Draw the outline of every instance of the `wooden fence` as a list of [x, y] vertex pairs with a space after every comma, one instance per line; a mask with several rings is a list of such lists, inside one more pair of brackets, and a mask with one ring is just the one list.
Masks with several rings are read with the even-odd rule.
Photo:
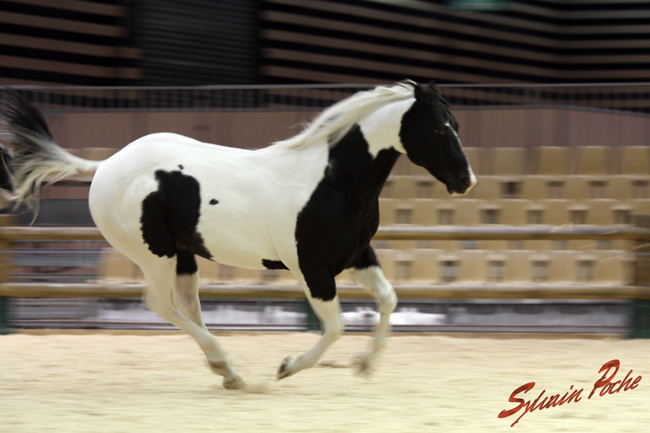
[[[608, 240], [635, 240], [635, 268], [633, 285], [559, 285], [541, 287], [512, 285], [450, 286], [415, 286], [411, 285], [395, 286], [399, 298], [406, 299], [466, 299], [470, 298], [487, 299], [627, 299], [633, 301], [632, 336], [650, 338], [650, 217], [638, 217], [636, 226], [620, 226], [610, 227], [596, 226], [528, 227], [460, 227], [456, 226], [432, 227], [381, 227], [375, 237], [376, 240]], [[97, 228], [57, 228], [0, 226], [0, 261], [3, 265], [0, 269], [0, 329], [7, 327], [8, 297], [140, 297], [144, 286], [140, 284], [105, 284], [99, 283], [79, 284], [18, 283], [10, 282], [11, 270], [10, 266], [12, 243], [19, 240], [104, 240]], [[200, 296], [204, 298], [301, 298], [305, 296], [298, 286], [252, 285], [207, 285], [200, 288]], [[368, 295], [356, 286], [343, 286], [338, 289], [341, 298], [364, 298]]]

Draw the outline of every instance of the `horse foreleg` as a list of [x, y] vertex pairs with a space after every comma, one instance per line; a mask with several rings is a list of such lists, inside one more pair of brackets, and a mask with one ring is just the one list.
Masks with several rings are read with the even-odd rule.
[[[344, 327], [340, 304], [337, 296], [332, 299], [327, 301], [313, 298], [306, 287], [307, 298], [315, 313], [321, 322], [323, 329], [323, 334], [319, 341], [311, 348], [297, 357], [290, 356], [285, 359], [279, 369], [277, 376], [278, 380], [292, 375], [304, 369], [312, 367], [316, 364], [326, 350], [337, 340], [342, 336]], [[335, 284], [333, 278], [330, 284]]]
[[143, 301], [147, 307], [165, 320], [181, 329], [194, 338], [206, 355], [209, 364], [213, 372], [224, 376], [223, 385], [226, 389], [240, 389], [246, 386], [244, 381], [230, 366], [224, 353], [213, 336], [209, 333], [205, 327], [198, 324], [184, 315], [175, 304], [173, 299], [175, 295], [176, 277], [173, 273], [175, 266], [175, 258], [169, 259], [160, 258], [154, 263], [142, 267], [148, 286], [145, 291]]
[[390, 315], [394, 310], [397, 304], [397, 297], [393, 288], [384, 275], [382, 269], [377, 265], [372, 265], [362, 269], [352, 269], [348, 270], [350, 277], [359, 284], [376, 300], [380, 316], [380, 320], [376, 327], [373, 342], [372, 340], [370, 351], [359, 354], [356, 360], [356, 365], [360, 372], [367, 373], [377, 355], [385, 345], [386, 339], [390, 331]]

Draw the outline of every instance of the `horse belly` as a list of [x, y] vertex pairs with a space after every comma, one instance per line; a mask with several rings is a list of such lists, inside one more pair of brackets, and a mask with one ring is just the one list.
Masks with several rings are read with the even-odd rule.
[[263, 269], [263, 260], [279, 260], [275, 247], [271, 243], [258, 228], [248, 227], [240, 221], [236, 222], [229, 221], [225, 218], [206, 219], [199, 222], [198, 231], [203, 236], [207, 250], [210, 252], [212, 260], [222, 264], [250, 269]]

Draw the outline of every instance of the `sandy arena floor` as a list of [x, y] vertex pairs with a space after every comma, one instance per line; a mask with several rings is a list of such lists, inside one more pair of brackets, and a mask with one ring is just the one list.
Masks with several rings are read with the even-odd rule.
[[[137, 334], [84, 333], [43, 335], [14, 334], [0, 337], [0, 433], [85, 432], [329, 432], [569, 432], [641, 432], [650, 427], [650, 340], [591, 339], [465, 337], [421, 335], [394, 335], [371, 378], [357, 377], [348, 365], [355, 353], [366, 348], [367, 335], [347, 335], [334, 345], [317, 367], [276, 383], [273, 377], [283, 357], [306, 350], [319, 337], [313, 333], [220, 335], [219, 339], [234, 365], [250, 386], [246, 391], [227, 391], [221, 387], [221, 379], [211, 374], [197, 345], [184, 334], [147, 335]], [[528, 382], [536, 382], [535, 388], [519, 397], [534, 400], [544, 388], [548, 394], [565, 394], [571, 386], [584, 389], [581, 401], [526, 414], [516, 426], [510, 426], [523, 411], [502, 420], [496, 417], [501, 411], [518, 405], [507, 401], [513, 390]], [[643, 376], [636, 389], [587, 400], [602, 364], [617, 358], [622, 363], [615, 380], [621, 379], [633, 368], [632, 377]]]

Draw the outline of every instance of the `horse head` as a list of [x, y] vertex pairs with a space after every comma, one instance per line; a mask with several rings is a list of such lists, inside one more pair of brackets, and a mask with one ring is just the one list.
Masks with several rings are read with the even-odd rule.
[[432, 81], [427, 87], [413, 82], [415, 101], [402, 117], [400, 137], [404, 150], [411, 161], [415, 164], [423, 167], [437, 179], [446, 185], [448, 192], [452, 195], [464, 195], [478, 182], [463, 151], [458, 132], [459, 125], [452, 113], [449, 105], [441, 95], [436, 84]]

